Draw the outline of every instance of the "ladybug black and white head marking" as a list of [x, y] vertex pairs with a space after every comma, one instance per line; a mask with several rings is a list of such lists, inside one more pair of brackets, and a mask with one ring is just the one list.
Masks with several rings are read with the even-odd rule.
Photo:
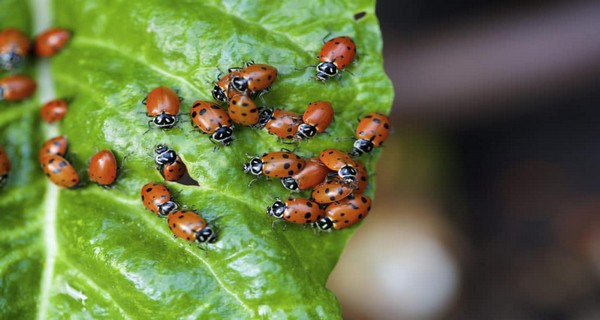
[[167, 164], [171, 164], [175, 163], [177, 159], [177, 155], [175, 151], [171, 149], [164, 145], [159, 145], [155, 148], [155, 152], [158, 154], [155, 158], [155, 162], [158, 166], [162, 166]]
[[238, 91], [243, 92], [247, 90], [248, 88], [248, 80], [242, 77], [234, 77], [231, 81], [231, 83], [234, 89]]
[[199, 243], [210, 242], [208, 243], [213, 243], [217, 240], [217, 236], [216, 234], [208, 224], [205, 228], [196, 232], [196, 239]]
[[357, 179], [356, 177], [357, 173], [356, 169], [349, 165], [344, 166], [338, 170], [338, 175], [342, 178], [345, 183], [349, 185], [354, 186], [357, 184]]
[[178, 205], [174, 202], [172, 201], [168, 201], [158, 206], [158, 215], [161, 217], [167, 217], [171, 212], [175, 212], [178, 208]]
[[177, 121], [177, 116], [164, 113], [162, 113], [158, 115], [153, 119], [153, 123], [158, 127], [162, 129], [166, 129], [171, 128], [174, 126]]
[[269, 207], [267, 207], [267, 215], [270, 216], [277, 218], [282, 218], [284, 213], [286, 209], [286, 207], [285, 203], [278, 199], [273, 203], [273, 205]]
[[353, 151], [352, 149], [351, 155], [356, 156], [360, 156], [364, 153], [369, 153], [373, 150], [374, 146], [372, 142], [368, 140], [363, 139], [359, 139], [354, 142], [353, 147]]
[[333, 222], [329, 217], [325, 217], [321, 219], [314, 223], [314, 226], [323, 231], [330, 231], [333, 227]]
[[291, 191], [299, 191], [299, 187], [298, 183], [294, 178], [290, 177], [285, 177], [280, 179], [283, 186], [287, 189]]
[[246, 173], [250, 173], [254, 175], [258, 176], [262, 174], [262, 169], [263, 163], [260, 157], [256, 156], [250, 160], [250, 162], [244, 164], [244, 172]]
[[338, 74], [338, 69], [333, 62], [322, 62], [318, 64], [316, 68], [317, 72], [317, 79], [323, 81], [324, 81]]
[[304, 123], [303, 123], [299, 125], [298, 130], [296, 133], [296, 137], [299, 139], [308, 139], [313, 137], [316, 135], [317, 131], [315, 127], [311, 125]]
[[233, 129], [230, 127], [221, 127], [215, 131], [211, 136], [211, 140], [212, 139], [220, 143], [225, 146], [229, 146], [233, 140]]
[[212, 91], [213, 98], [218, 101], [223, 102], [228, 102], [228, 99], [225, 93], [221, 87], [218, 85], [216, 83]]

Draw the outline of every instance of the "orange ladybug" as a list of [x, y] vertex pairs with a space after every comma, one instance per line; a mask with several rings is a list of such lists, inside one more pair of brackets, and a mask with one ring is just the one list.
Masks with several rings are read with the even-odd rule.
[[198, 214], [196, 212], [187, 210], [181, 210], [170, 214], [169, 214], [167, 222], [169, 227], [173, 233], [175, 237], [183, 239], [189, 242], [194, 242], [203, 243], [207, 242], [212, 243], [216, 241], [217, 237], [211, 226]]
[[10, 173], [11, 165], [10, 159], [2, 146], [0, 146], [0, 186], [5, 182], [8, 177], [9, 173]]
[[34, 92], [37, 86], [36, 82], [29, 77], [21, 75], [12, 75], [0, 79], [0, 101], [4, 100], [9, 101], [19, 101], [27, 98], [31, 96]]
[[39, 155], [39, 161], [42, 165], [42, 160], [48, 155], [54, 155], [65, 156], [68, 146], [68, 142], [66, 137], [61, 135], [57, 137], [47, 140], [43, 145], [40, 150]]
[[153, 89], [143, 101], [146, 106], [148, 116], [154, 118], [149, 122], [153, 122], [158, 128], [165, 129], [171, 128], [176, 124], [178, 115], [180, 108], [180, 104], [181, 100], [173, 90], [164, 86], [160, 86]]
[[293, 139], [296, 134], [301, 123], [302, 123], [300, 115], [294, 112], [277, 109], [269, 109], [270, 111], [261, 112], [262, 117], [268, 117], [267, 121], [263, 120], [259, 120], [259, 124], [261, 121], [265, 123], [264, 127], [269, 134], [275, 135], [281, 139]]
[[232, 78], [240, 76], [240, 72], [235, 70], [230, 70], [227, 74], [219, 78], [212, 91], [213, 98], [218, 101], [227, 103], [231, 97], [230, 91], [233, 93], [238, 94], [238, 92], [230, 90], [230, 85]]
[[250, 94], [269, 89], [270, 87], [276, 79], [278, 72], [275, 67], [265, 64], [256, 64], [253, 62], [249, 62], [247, 66], [239, 71], [239, 75], [233, 77], [230, 84], [232, 88], [239, 92], [246, 92]]
[[326, 181], [314, 187], [312, 194], [312, 198], [317, 202], [321, 204], [327, 204], [333, 202], [339, 201], [349, 196], [355, 190], [349, 186], [339, 177], [333, 180]]
[[209, 137], [212, 142], [216, 141], [225, 146], [229, 146], [233, 140], [233, 127], [231, 119], [225, 110], [221, 109], [217, 104], [210, 102], [197, 100], [194, 103], [190, 111], [191, 120], [193, 124], [206, 134], [211, 134]]
[[68, 106], [66, 100], [62, 99], [55, 99], [48, 102], [44, 104], [40, 110], [40, 115], [43, 120], [50, 123], [61, 120], [66, 115]]
[[42, 57], [49, 57], [54, 55], [61, 51], [64, 48], [71, 37], [71, 33], [67, 30], [62, 28], [50, 28], [42, 33], [36, 37], [35, 42], [35, 52], [37, 56]]
[[174, 212], [178, 209], [178, 205], [172, 200], [171, 195], [167, 187], [161, 184], [155, 183], [148, 183], [141, 187], [141, 198], [143, 203], [146, 208], [160, 217], [166, 217], [169, 213]]
[[317, 203], [305, 198], [289, 198], [284, 202], [278, 199], [270, 206], [267, 209], [267, 215], [290, 222], [297, 224], [311, 224], [323, 218], [324, 212]]
[[304, 139], [308, 139], [314, 137], [318, 133], [324, 132], [330, 124], [334, 116], [334, 112], [331, 103], [327, 101], [319, 101], [310, 103], [302, 117], [302, 123], [300, 124], [296, 133], [296, 138], [301, 140]]
[[94, 155], [91, 159], [89, 165], [88, 171], [90, 181], [96, 182], [99, 186], [108, 186], [112, 185], [115, 181], [117, 177], [117, 162], [115, 157], [111, 150], [102, 150]]
[[374, 147], [380, 147], [388, 137], [390, 130], [390, 121], [387, 116], [379, 113], [371, 113], [361, 119], [356, 129], [356, 136], [357, 140], [354, 142], [353, 149], [351, 153], [354, 156], [359, 156], [365, 153], [370, 153]]
[[11, 70], [20, 66], [28, 54], [30, 44], [29, 40], [19, 29], [13, 28], [8, 28], [0, 31], [0, 68], [6, 70]]
[[159, 171], [166, 181], [176, 181], [182, 178], [185, 173], [187, 172], [187, 168], [179, 156], [177, 156], [174, 163], [169, 163], [165, 164], [161, 167]]
[[312, 188], [322, 183], [330, 172], [333, 172], [327, 167], [317, 158], [312, 158], [305, 161], [305, 165], [304, 169], [290, 177], [285, 177], [281, 179], [282, 186], [291, 191], [300, 191]]
[[78, 174], [70, 163], [60, 155], [46, 155], [42, 160], [42, 168], [44, 172], [52, 182], [58, 186], [67, 188], [71, 188], [75, 187], [80, 183], [80, 179]]
[[365, 195], [357, 195], [355, 196], [351, 196], [341, 201], [330, 204], [325, 210], [325, 216], [316, 222], [315, 226], [321, 230], [328, 231], [333, 229], [337, 230], [352, 226], [366, 217], [371, 209], [371, 199]]
[[324, 43], [318, 57], [321, 62], [316, 66], [318, 80], [324, 81], [338, 74], [339, 70], [343, 70], [346, 66], [354, 60], [356, 53], [356, 46], [352, 38], [346, 36], [334, 38]]
[[230, 99], [228, 110], [228, 114], [232, 121], [235, 123], [246, 126], [252, 126], [259, 122], [259, 110], [254, 102], [251, 98], [244, 94], [237, 94]]
[[355, 169], [356, 165], [354, 161], [348, 154], [342, 151], [335, 149], [326, 149], [321, 152], [319, 158], [322, 163], [330, 169], [337, 172], [339, 177], [346, 183], [352, 186], [356, 186], [357, 182], [356, 177], [357, 173]]
[[261, 157], [255, 156], [257, 157], [252, 158], [250, 162], [244, 164], [244, 172], [259, 176], [263, 174], [268, 177], [273, 177], [282, 178], [291, 176], [301, 171], [305, 165], [305, 160], [299, 156], [291, 152], [285, 152], [274, 152], [266, 153]]

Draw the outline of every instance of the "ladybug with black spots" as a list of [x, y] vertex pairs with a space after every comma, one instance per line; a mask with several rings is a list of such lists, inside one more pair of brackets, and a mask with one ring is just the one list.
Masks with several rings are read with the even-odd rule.
[[42, 160], [42, 168], [44, 172], [52, 182], [58, 186], [66, 188], [73, 188], [79, 185], [80, 179], [79, 175], [71, 164], [66, 159], [59, 155], [51, 155], [53, 154], [45, 156]]
[[0, 68], [9, 71], [19, 67], [25, 59], [28, 53], [30, 46], [29, 39], [18, 29], [14, 28], [8, 28], [0, 31]]
[[300, 124], [296, 133], [296, 138], [302, 140], [312, 138], [318, 133], [324, 132], [328, 127], [333, 119], [334, 113], [331, 103], [327, 101], [317, 101], [309, 104], [302, 116], [302, 123]]
[[267, 208], [267, 215], [283, 220], [275, 220], [273, 223], [284, 220], [296, 224], [311, 224], [324, 217], [324, 211], [317, 203], [305, 198], [291, 198], [291, 197], [284, 201], [277, 199], [273, 204]]
[[[263, 119], [259, 119], [259, 123], [265, 123], [264, 127], [270, 135], [274, 135], [281, 139], [294, 139], [295, 136], [302, 122], [300, 114], [290, 111], [278, 109], [270, 109], [260, 114]], [[266, 116], [269, 118], [265, 120]]]
[[170, 229], [176, 238], [180, 238], [190, 242], [207, 243], [214, 243], [217, 239], [217, 235], [209, 224], [196, 212], [188, 210], [181, 210], [169, 214], [167, 222]]
[[210, 141], [214, 143], [217, 142], [224, 146], [229, 146], [233, 140], [233, 125], [231, 119], [225, 110], [224, 110], [216, 104], [212, 102], [198, 100], [193, 103], [190, 113], [192, 124], [197, 127], [205, 134], [209, 134]]
[[337, 177], [338, 178], [328, 181], [326, 181], [314, 187], [312, 194], [312, 198], [317, 202], [321, 204], [326, 204], [334, 202], [339, 201], [349, 196], [355, 190], [344, 182], [341, 178]]
[[322, 183], [326, 178], [328, 174], [332, 172], [329, 168], [324, 165], [318, 158], [312, 158], [305, 161], [305, 166], [303, 170], [289, 177], [280, 178], [282, 185], [288, 190], [297, 192], [310, 189]]
[[230, 87], [231, 81], [234, 77], [240, 76], [240, 72], [235, 70], [231, 70], [223, 76], [218, 78], [212, 91], [212, 95], [215, 100], [221, 102], [227, 103], [229, 101], [231, 94], [230, 92], [234, 92], [237, 94], [239, 93], [235, 91], [231, 91]]
[[259, 120], [259, 109], [254, 102], [250, 97], [244, 94], [237, 94], [230, 99], [229, 106], [227, 111], [229, 116], [234, 123], [246, 126], [253, 126], [257, 124]]
[[275, 152], [266, 153], [261, 157], [257, 156], [251, 159], [250, 162], [244, 164], [244, 173], [250, 173], [256, 176], [260, 176], [264, 174], [265, 176], [270, 177], [282, 178], [291, 176], [301, 171], [305, 166], [305, 160], [294, 153], [285, 151]]
[[321, 63], [318, 64], [316, 68], [317, 72], [316, 76], [318, 80], [324, 81], [334, 76], [338, 75], [338, 72], [343, 69], [354, 60], [356, 53], [356, 46], [352, 38], [345, 36], [334, 38], [324, 43], [318, 56]]
[[39, 161], [41, 165], [43, 158], [49, 155], [56, 155], [65, 156], [68, 146], [68, 142], [66, 136], [61, 135], [50, 139], [45, 142], [42, 146], [39, 152]]
[[180, 104], [182, 100], [178, 96], [176, 92], [165, 86], [159, 86], [152, 90], [143, 101], [146, 106], [147, 116], [154, 118], [147, 123], [153, 122], [158, 128], [167, 129], [174, 127], [177, 121], [180, 108]]
[[162, 184], [154, 183], [148, 183], [141, 187], [141, 199], [145, 207], [149, 210], [154, 213], [159, 217], [166, 217], [170, 213], [174, 212], [178, 209], [178, 205], [172, 200], [171, 195], [167, 187]]
[[326, 207], [324, 217], [316, 222], [314, 225], [319, 229], [325, 231], [329, 231], [333, 229], [337, 230], [349, 227], [357, 223], [363, 219], [369, 214], [371, 207], [371, 199], [365, 195], [357, 195], [353, 196], [350, 196], [342, 201], [333, 203]]
[[256, 64], [253, 62], [249, 62], [245, 68], [243, 68], [239, 71], [239, 75], [234, 76], [231, 81], [230, 86], [235, 90], [239, 92], [244, 92], [249, 94], [253, 94], [265, 90], [269, 89], [276, 79], [278, 71], [275, 67], [267, 64]]
[[357, 180], [356, 176], [357, 174], [356, 168], [355, 170], [356, 165], [353, 159], [346, 153], [337, 149], [326, 149], [321, 152], [319, 157], [320, 161], [326, 166], [330, 169], [337, 172], [338, 176], [347, 184], [356, 188]]
[[159, 171], [163, 177], [167, 181], [176, 181], [182, 178], [187, 171], [187, 167], [178, 155], [174, 163], [166, 164], [159, 168]]
[[365, 153], [370, 153], [374, 147], [380, 147], [389, 136], [391, 126], [389, 118], [385, 115], [380, 113], [370, 113], [361, 119], [356, 129], [356, 140], [353, 145], [353, 149], [351, 153], [354, 156], [359, 156]]

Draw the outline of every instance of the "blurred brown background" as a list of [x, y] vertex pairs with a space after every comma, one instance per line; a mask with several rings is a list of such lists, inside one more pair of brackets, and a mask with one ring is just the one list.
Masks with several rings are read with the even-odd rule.
[[386, 69], [395, 85], [396, 99], [392, 113], [395, 133], [387, 143], [377, 170], [378, 186], [374, 209], [351, 240], [328, 285], [339, 297], [347, 319], [600, 319], [600, 1], [449, 1], [435, 0], [409, 1], [379, 0], [377, 11], [383, 31]]

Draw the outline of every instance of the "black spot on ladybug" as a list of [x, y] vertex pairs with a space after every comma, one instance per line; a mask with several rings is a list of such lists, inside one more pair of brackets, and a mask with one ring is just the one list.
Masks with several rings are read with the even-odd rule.
[[336, 199], [335, 196], [330, 196], [330, 200], [333, 201], [337, 200]]
[[293, 172], [295, 171], [291, 170], [289, 171], [288, 172], [288, 176], [291, 176], [295, 173]]
[[306, 204], [308, 207], [312, 207], [314, 205], [309, 201], [307, 201]]
[[251, 113], [256, 113], [257, 112], [257, 108], [254, 108], [249, 111]]
[[148, 193], [154, 189], [150, 187], [151, 188], [148, 188], [144, 191]]
[[270, 174], [270, 170], [265, 170], [265, 174], [268, 174], [266, 175]]
[[361, 196], [361, 200], [363, 203], [367, 203], [367, 199], [363, 196]]
[[242, 116], [244, 117], [248, 115], [245, 113], [241, 113], [241, 117]]
[[180, 214], [182, 215], [179, 215], [178, 219], [183, 219], [184, 217], [184, 215]]
[[268, 80], [271, 80], [273, 78], [271, 77], [273, 76], [269, 75], [267, 76]]
[[213, 109], [219, 109], [219, 106], [214, 104], [213, 103], [210, 107]]
[[389, 124], [388, 123], [384, 123], [384, 127], [385, 129], [389, 129]]
[[345, 213], [341, 213], [340, 216], [343, 217], [345, 216]]
[[302, 163], [298, 162], [300, 163], [297, 163], [297, 167], [299, 170], [302, 169], [303, 166]]
[[282, 153], [282, 157], [285, 159], [288, 159], [289, 158], [289, 154], [285, 153], [283, 155]]
[[207, 109], [203, 108], [204, 109], [201, 109], [199, 113], [200, 115], [204, 115], [206, 113]]
[[338, 192], [339, 195], [342, 195], [344, 192], [343, 188], [339, 188], [337, 192]]
[[177, 226], [176, 222], [175, 224], [174, 222], [172, 225], [173, 228], [176, 228]]
[[363, 217], [362, 213], [361, 215], [360, 213], [358, 216], [358, 219], [362, 219]]
[[344, 223], [348, 224], [350, 222], [348, 220], [344, 220]]
[[351, 204], [352, 209], [356, 210], [360, 208], [356, 205], [354, 204], [353, 204]]
[[193, 118], [197, 116], [197, 112], [195, 111], [194, 110], [191, 114], [192, 119]]
[[285, 168], [283, 169], [287, 169], [286, 170], [290, 168], [290, 163], [285, 163], [283, 167]]
[[312, 216], [310, 212], [306, 212], [304, 218], [307, 219], [308, 219]]

